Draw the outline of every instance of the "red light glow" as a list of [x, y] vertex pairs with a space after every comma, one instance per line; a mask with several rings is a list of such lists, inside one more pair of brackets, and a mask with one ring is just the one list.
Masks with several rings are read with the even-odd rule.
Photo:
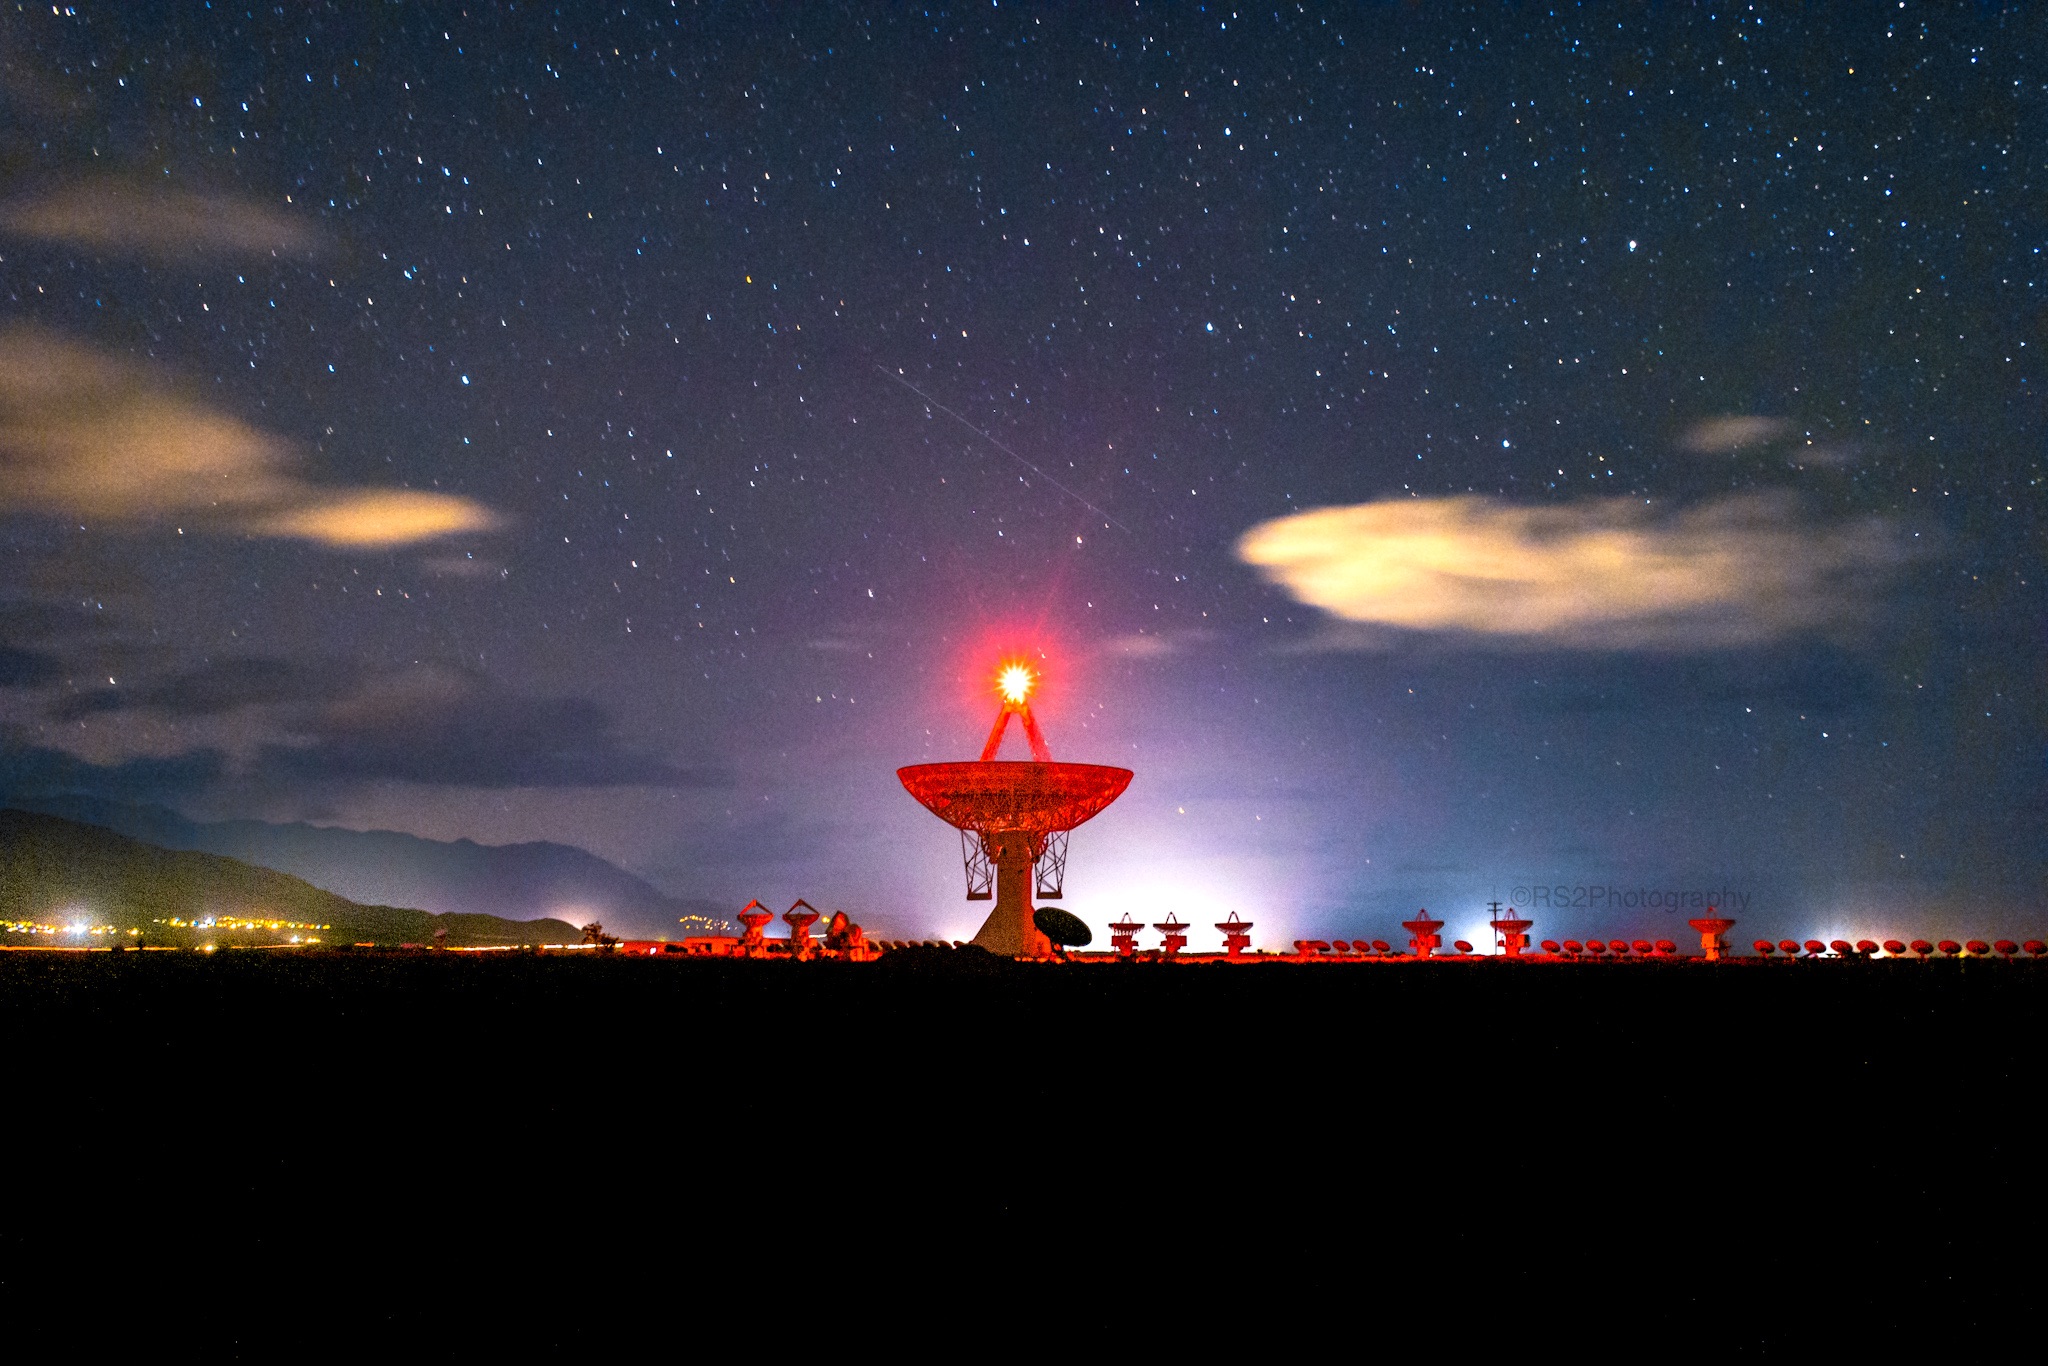
[[1021, 662], [1009, 662], [1000, 667], [997, 677], [997, 689], [1010, 706], [1023, 706], [1036, 682], [1036, 676], [1030, 668]]

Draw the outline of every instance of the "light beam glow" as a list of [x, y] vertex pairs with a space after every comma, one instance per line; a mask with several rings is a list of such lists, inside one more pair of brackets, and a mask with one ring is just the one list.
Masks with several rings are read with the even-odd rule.
[[1010, 705], [1021, 706], [1027, 699], [1036, 681], [1035, 675], [1029, 668], [1021, 663], [1011, 663], [1003, 666], [998, 673], [998, 689]]

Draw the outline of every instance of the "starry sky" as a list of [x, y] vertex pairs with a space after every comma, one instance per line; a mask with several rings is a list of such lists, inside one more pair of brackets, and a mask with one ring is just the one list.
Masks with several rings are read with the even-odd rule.
[[17, 6], [0, 15], [0, 782], [14, 794], [73, 791], [226, 816], [580, 845], [681, 896], [845, 906], [877, 933], [971, 935], [955, 836], [902, 794], [896, 766], [978, 753], [998, 657], [1033, 659], [1054, 755], [1135, 769], [1126, 798], [1073, 836], [1066, 905], [1084, 918], [1254, 919], [1260, 937], [1378, 935], [1424, 905], [1476, 940], [1491, 898], [1530, 908], [1539, 935], [1685, 934], [1673, 904], [1706, 893], [1757, 933], [2037, 932], [2044, 884], [2042, 349], [2048, 346], [2042, 13], [2030, 6], [709, 6], [665, 3], [215, 4]]

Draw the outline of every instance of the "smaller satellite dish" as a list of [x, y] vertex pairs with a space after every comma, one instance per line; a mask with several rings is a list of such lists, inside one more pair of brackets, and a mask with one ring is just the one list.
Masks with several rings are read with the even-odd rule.
[[1776, 947], [1771, 941], [1760, 939], [1754, 942], [1754, 947], [1760, 955], [1767, 957], [1775, 952]]
[[1033, 924], [1054, 943], [1067, 947], [1084, 947], [1092, 942], [1092, 930], [1076, 916], [1058, 907], [1040, 906], [1033, 912]]
[[1473, 947], [1469, 942], [1462, 940], [1454, 940], [1453, 947], [1461, 954], [1471, 954], [1473, 951]]
[[1882, 946], [1887, 954], [1894, 956], [1903, 956], [1907, 951], [1907, 947], [1904, 942], [1893, 939], [1884, 940]]

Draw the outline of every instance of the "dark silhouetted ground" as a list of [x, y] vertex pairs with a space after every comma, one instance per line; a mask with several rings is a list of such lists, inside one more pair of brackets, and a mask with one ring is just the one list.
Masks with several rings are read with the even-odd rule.
[[[1460, 1328], [1613, 1333], [1649, 1322], [1717, 1347], [1763, 1350], [1820, 1329], [1901, 1335], [1988, 1326], [2033, 1304], [2040, 1056], [2048, 964], [2003, 961], [1572, 965], [1013, 965], [975, 953], [921, 952], [867, 965], [416, 953], [290, 954], [250, 950], [219, 954], [0, 954], [0, 1014], [14, 1049], [12, 1096], [45, 1151], [67, 1130], [116, 1136], [245, 1194], [274, 1243], [290, 1245], [310, 1228], [292, 1213], [397, 1198], [411, 1216], [452, 1203], [509, 1249], [535, 1212], [603, 1211], [559, 1262], [615, 1277], [753, 1275], [775, 1257], [853, 1259], [874, 1294], [938, 1297], [1022, 1293], [1017, 1275], [1085, 1285], [1074, 1322], [1112, 1327], [1118, 1305], [1172, 1283], [1188, 1313], [1244, 1301], [1283, 1313], [1408, 1315], [1411, 1300]], [[1256, 1300], [1215, 1299], [1238, 1273]], [[408, 1238], [390, 1256], [427, 1256]]]

